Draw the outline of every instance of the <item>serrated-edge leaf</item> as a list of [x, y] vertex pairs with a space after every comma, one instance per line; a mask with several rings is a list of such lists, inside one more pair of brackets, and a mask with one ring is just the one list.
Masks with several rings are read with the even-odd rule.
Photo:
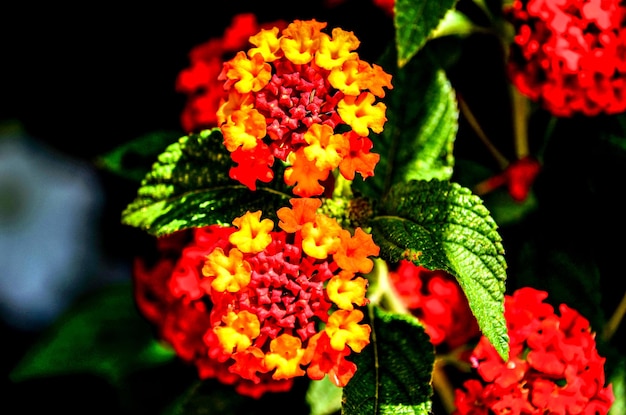
[[484, 335], [488, 338], [505, 361], [508, 357], [508, 338], [504, 312], [504, 301], [506, 274], [506, 264], [503, 247], [496, 223], [480, 198], [456, 183], [432, 180], [428, 181], [413, 181], [403, 184], [397, 184], [381, 202], [376, 214], [370, 222], [374, 240], [381, 248], [380, 257], [392, 263], [405, 259], [430, 269], [442, 269], [455, 276], [466, 295], [470, 306]]
[[[253, 191], [230, 178], [228, 173], [233, 164], [229, 153], [224, 147], [220, 129], [213, 129], [182, 137], [177, 142], [172, 144], [162, 153], [142, 182], [135, 198], [122, 213], [122, 223], [142, 229], [155, 236], [160, 236], [187, 228], [229, 223], [235, 218], [242, 215], [247, 211], [261, 210], [271, 218], [280, 207], [287, 205], [291, 195], [282, 180], [274, 180], [268, 185], [259, 186]], [[276, 175], [282, 174], [277, 170]]]
[[354, 376], [344, 388], [342, 415], [389, 414], [405, 414], [424, 415], [429, 414], [432, 408], [432, 393], [431, 378], [434, 365], [434, 348], [422, 325], [414, 317], [385, 311], [376, 306], [368, 306], [368, 317], [364, 322], [370, 324], [372, 331], [370, 344], [354, 357], [354, 363], [358, 366]]
[[395, 0], [394, 24], [396, 32], [395, 39], [396, 47], [398, 54], [397, 60], [398, 67], [402, 68], [426, 43], [432, 32], [436, 29], [448, 10], [452, 9], [458, 0], [441, 0], [437, 1], [429, 0]]
[[[422, 53], [402, 69], [392, 68], [394, 79], [394, 89], [389, 92], [387, 98], [387, 120], [383, 133], [371, 135], [374, 149], [385, 149], [380, 152], [380, 159], [376, 167], [374, 176], [365, 181], [355, 182], [353, 187], [369, 197], [376, 197], [387, 192], [392, 184], [414, 180], [427, 180], [431, 179], [448, 180], [452, 177], [455, 159], [453, 154], [454, 144], [458, 130], [459, 111], [455, 92], [444, 70], [436, 65], [427, 53]], [[389, 49], [387, 54], [381, 58], [383, 66], [392, 66], [396, 56]]]

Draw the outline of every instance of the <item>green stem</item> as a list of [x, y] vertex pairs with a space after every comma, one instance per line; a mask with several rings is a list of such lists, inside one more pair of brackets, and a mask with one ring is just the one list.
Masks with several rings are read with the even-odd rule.
[[456, 408], [454, 402], [454, 388], [447, 375], [444, 369], [445, 363], [438, 359], [435, 359], [433, 372], [432, 375], [432, 381], [433, 387], [439, 398], [447, 414], [451, 414]]
[[602, 335], [603, 340], [608, 341], [610, 340], [617, 330], [626, 313], [626, 293], [625, 293], [613, 314], [607, 323], [603, 330]]
[[510, 84], [509, 89], [510, 89], [512, 113], [513, 131], [516, 156], [519, 159], [525, 158], [530, 154], [528, 140], [528, 118], [530, 107], [528, 98], [521, 94], [514, 85]]
[[[374, 260], [373, 278], [374, 283], [372, 292], [367, 296], [372, 304], [377, 304], [390, 311], [401, 314], [410, 314], [410, 312], [399, 297], [396, 294], [394, 289], [391, 285], [389, 278], [389, 272], [387, 264], [384, 260], [378, 258]], [[369, 281], [373, 281], [371, 277]]]
[[463, 98], [459, 94], [457, 97], [460, 110], [476, 134], [493, 156], [501, 169], [504, 170], [509, 164], [509, 160], [503, 156], [487, 136], [467, 104]]

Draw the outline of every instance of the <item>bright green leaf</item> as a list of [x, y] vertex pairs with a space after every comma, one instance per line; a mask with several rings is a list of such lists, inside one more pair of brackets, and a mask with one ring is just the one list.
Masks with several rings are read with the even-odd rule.
[[387, 196], [382, 200], [376, 215], [371, 221], [373, 239], [381, 248], [381, 257], [390, 262], [406, 259], [430, 269], [442, 269], [455, 276], [467, 296], [469, 304], [483, 333], [492, 343], [503, 358], [508, 358], [508, 336], [503, 314], [506, 273], [504, 250], [496, 224], [480, 198], [456, 183], [432, 180], [428, 181], [415, 181], [394, 186]]
[[401, 69], [424, 46], [432, 32], [438, 27], [440, 22], [448, 11], [455, 6], [457, 0], [396, 0], [395, 5], [395, 18], [394, 22], [396, 30], [396, 46], [398, 54], [397, 64]]
[[281, 180], [274, 180], [270, 185], [257, 186], [256, 191], [252, 191], [245, 186], [231, 179], [228, 174], [229, 170], [233, 165], [230, 155], [223, 145], [221, 133], [218, 128], [180, 138], [177, 142], [169, 146], [159, 157], [152, 170], [143, 180], [136, 199], [122, 212], [122, 223], [142, 229], [157, 237], [187, 228], [227, 223], [249, 211], [263, 210], [265, 214], [271, 216], [281, 207], [288, 205], [288, 201], [291, 197]]
[[404, 414], [427, 415], [431, 410], [433, 393], [430, 381], [434, 362], [434, 348], [422, 325], [414, 317], [384, 311], [375, 306], [370, 306], [367, 322], [372, 328], [371, 343], [360, 353], [355, 355], [354, 362], [357, 366], [357, 372], [344, 389], [344, 404], [342, 408], [342, 415], [367, 415]]
[[311, 408], [310, 415], [330, 415], [338, 413], [341, 409], [343, 389], [338, 387], [331, 382], [327, 376], [320, 380], [311, 382], [306, 395], [306, 401]]

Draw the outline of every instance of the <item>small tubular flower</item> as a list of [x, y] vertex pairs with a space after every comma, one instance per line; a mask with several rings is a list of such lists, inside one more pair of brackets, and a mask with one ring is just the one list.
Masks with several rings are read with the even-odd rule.
[[243, 310], [237, 313], [231, 311], [221, 318], [225, 325], [216, 327], [214, 331], [219, 339], [221, 345], [224, 350], [232, 353], [234, 350], [239, 351], [243, 351], [247, 349], [251, 346], [253, 339], [257, 337], [260, 333], [260, 324], [257, 316], [247, 311]]
[[[157, 326], [164, 340], [172, 344], [180, 356], [197, 367], [200, 378], [215, 378], [226, 384], [233, 384], [239, 393], [257, 398], [268, 392], [288, 390], [296, 377], [307, 376], [317, 380], [327, 376], [337, 386], [344, 387], [356, 371], [356, 365], [345, 358], [361, 351], [369, 342], [370, 327], [362, 322], [364, 315], [357, 307], [366, 305], [367, 280], [358, 272], [342, 268], [335, 256], [342, 255], [341, 261], [348, 263], [351, 252], [363, 261], [363, 252], [342, 246], [351, 240], [349, 232], [342, 230], [337, 221], [319, 212], [322, 202], [318, 199], [295, 198], [277, 212], [279, 223], [276, 229], [272, 220], [263, 218], [261, 211], [249, 212], [233, 220], [231, 226], [211, 226], [191, 231], [194, 236], [189, 245], [176, 252], [180, 257], [169, 266], [161, 267], [159, 279], [142, 278], [142, 284], [151, 283], [154, 287], [139, 292], [158, 295], [163, 304], [149, 304], [142, 298], [143, 307]], [[305, 240], [314, 248], [304, 249]]]
[[523, 287], [505, 297], [505, 317], [510, 335], [510, 349], [509, 358], [505, 363], [486, 338], [482, 337], [474, 349], [470, 358], [479, 378], [465, 381], [463, 387], [455, 391], [455, 415], [482, 413], [551, 413], [569, 415], [588, 413], [603, 415], [608, 413], [615, 399], [611, 384], [605, 385], [604, 360], [597, 352], [594, 333], [590, 330], [589, 321], [563, 303], [559, 307], [560, 314], [556, 314], [553, 307], [544, 301], [547, 297], [547, 292], [528, 287]]
[[505, 9], [505, 15], [514, 27], [515, 36], [511, 44], [507, 70], [511, 81], [520, 92], [540, 104], [552, 114], [565, 117], [580, 114], [591, 116], [602, 113], [609, 114], [621, 113], [626, 110], [626, 56], [623, 51], [626, 47], [626, 28], [623, 23], [626, 15], [626, 5], [618, 0], [517, 0]]
[[[223, 81], [226, 94], [217, 112], [218, 125], [222, 131], [225, 146], [231, 153], [240, 148], [248, 151], [261, 143], [268, 145], [272, 156], [287, 164], [283, 178], [296, 196], [309, 197], [322, 195], [330, 172], [339, 167], [346, 158], [353, 156], [354, 145], [348, 132], [355, 131], [360, 137], [367, 138], [371, 131], [381, 133], [386, 119], [386, 106], [375, 99], [384, 97], [386, 89], [392, 89], [391, 76], [383, 71], [381, 67], [361, 60], [356, 51], [360, 42], [353, 33], [337, 28], [333, 29], [332, 35], [322, 32], [328, 24], [314, 20], [294, 20], [281, 31], [277, 28], [265, 29], [250, 37], [251, 48], [246, 52], [241, 51], [224, 64], [218, 79]], [[371, 146], [359, 146], [361, 160], [367, 159], [367, 163], [351, 163], [350, 168], [340, 168], [340, 174], [351, 174], [351, 181], [357, 172], [365, 178], [371, 176], [379, 157], [369, 157]], [[253, 190], [254, 182], [230, 174]], [[267, 167], [272, 168], [275, 159], [267, 159]], [[246, 164], [240, 157], [236, 162]]]
[[231, 248], [227, 257], [221, 248], [217, 248], [209, 254], [203, 268], [203, 274], [211, 279], [211, 287], [219, 292], [228, 291], [238, 291], [249, 283], [251, 270], [249, 264], [243, 260], [243, 254], [239, 249]]
[[357, 323], [363, 319], [363, 313], [359, 310], [336, 310], [329, 318], [325, 330], [330, 340], [330, 344], [333, 349], [341, 352], [347, 344], [353, 351], [360, 352], [369, 342], [369, 337], [371, 329], [368, 325], [360, 325]]
[[229, 242], [236, 246], [240, 250], [245, 253], [257, 253], [263, 251], [271, 242], [271, 237], [268, 233], [274, 229], [274, 223], [268, 219], [261, 220], [262, 211], [258, 211], [251, 213], [249, 212], [243, 216], [235, 219], [232, 224], [240, 230], [231, 234], [229, 238]]

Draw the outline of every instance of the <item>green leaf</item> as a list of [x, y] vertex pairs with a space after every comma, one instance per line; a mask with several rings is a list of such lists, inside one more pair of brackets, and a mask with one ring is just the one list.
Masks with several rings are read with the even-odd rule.
[[175, 142], [180, 136], [178, 132], [164, 131], [155, 131], [132, 140], [97, 158], [95, 162], [98, 167], [106, 170], [130, 180], [140, 182], [150, 170], [153, 163], [157, 156], [169, 145]]
[[[455, 93], [443, 69], [437, 67], [427, 54], [421, 53], [403, 69], [392, 68], [394, 89], [389, 92], [386, 100], [388, 120], [382, 133], [372, 136], [374, 150], [379, 149], [381, 157], [375, 171], [375, 175], [362, 183], [355, 184], [355, 188], [372, 197], [376, 197], [387, 192], [392, 184], [412, 180], [427, 180], [433, 178], [445, 181], [452, 176], [454, 162], [453, 147], [458, 129], [458, 120], [459, 114]], [[394, 60], [392, 56], [386, 56], [390, 64]]]
[[18, 382], [34, 378], [76, 374], [92, 374], [102, 377], [120, 388], [127, 376], [142, 369], [154, 367], [171, 360], [175, 355], [170, 349], [160, 346], [155, 340], [150, 326], [137, 313], [130, 284], [121, 284], [108, 287], [82, 299], [50, 328], [26, 354], [10, 374], [11, 380]]
[[433, 393], [430, 381], [434, 363], [434, 348], [422, 325], [414, 317], [384, 311], [377, 307], [369, 306], [369, 318], [365, 320], [372, 328], [372, 342], [360, 353], [355, 355], [354, 362], [357, 366], [357, 372], [344, 389], [344, 403], [342, 409], [342, 415], [427, 414], [431, 411]]
[[508, 338], [504, 316], [504, 300], [506, 273], [504, 250], [496, 224], [480, 198], [456, 183], [432, 180], [397, 184], [381, 202], [376, 214], [370, 223], [374, 240], [381, 248], [380, 257], [392, 263], [405, 259], [429, 269], [442, 269], [455, 276], [466, 295], [470, 306], [484, 335], [488, 338], [505, 361], [508, 357]]
[[396, 31], [396, 37], [395, 41], [398, 54], [397, 65], [401, 68], [425, 45], [431, 33], [438, 27], [440, 22], [449, 10], [455, 6], [457, 0], [396, 0], [395, 5], [395, 14], [394, 23]]
[[172, 144], [161, 154], [151, 170], [143, 180], [136, 199], [122, 212], [122, 223], [142, 229], [155, 236], [161, 236], [186, 228], [228, 223], [249, 211], [263, 210], [266, 215], [272, 217], [278, 208], [287, 205], [291, 195], [281, 180], [275, 180], [269, 185], [259, 186], [253, 191], [231, 179], [228, 174], [229, 170], [233, 165], [229, 152], [224, 148], [220, 129], [212, 129], [180, 138], [176, 143]]
[[337, 413], [341, 410], [343, 389], [338, 387], [331, 382], [326, 375], [322, 380], [316, 381], [311, 381], [310, 385], [307, 391], [306, 400], [311, 409], [310, 414], [308, 415], [329, 415]]

